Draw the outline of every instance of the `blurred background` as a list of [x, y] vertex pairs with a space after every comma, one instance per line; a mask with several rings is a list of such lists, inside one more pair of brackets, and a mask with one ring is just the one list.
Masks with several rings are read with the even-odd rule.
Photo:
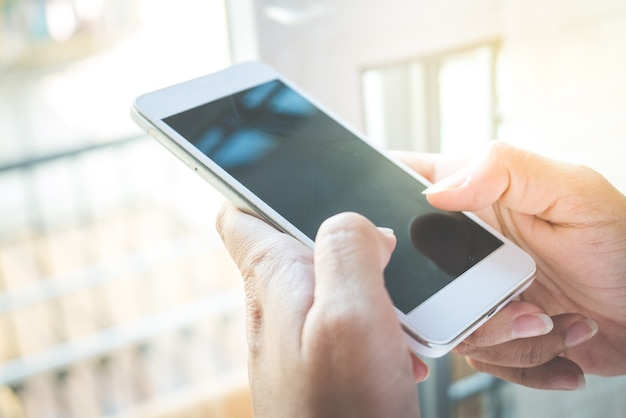
[[[498, 138], [545, 154], [590, 165], [626, 192], [626, 175], [622, 162], [626, 154], [626, 3], [622, 0], [385, 0], [0, 0], [0, 418], [149, 417], [251, 417], [247, 388], [242, 289], [239, 276], [213, 229], [214, 216], [223, 199], [208, 185], [135, 127], [127, 114], [136, 95], [251, 59], [263, 59], [377, 143], [386, 148], [468, 153], [486, 141]], [[626, 378], [589, 377], [586, 390], [575, 393], [544, 392], [521, 388], [469, 370], [462, 360], [451, 355], [431, 363], [433, 376], [419, 387], [424, 417], [621, 417], [626, 409]]]

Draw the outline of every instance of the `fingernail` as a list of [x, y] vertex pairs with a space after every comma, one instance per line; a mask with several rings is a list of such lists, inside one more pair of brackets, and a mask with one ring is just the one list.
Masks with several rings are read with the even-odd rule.
[[468, 179], [468, 172], [464, 169], [460, 169], [451, 175], [425, 189], [421, 194], [427, 195], [439, 193], [449, 191], [461, 187]]
[[584, 375], [574, 373], [570, 372], [561, 372], [554, 375], [552, 383], [555, 389], [566, 390], [579, 390], [584, 388], [586, 383]]
[[390, 236], [394, 236], [394, 230], [390, 228], [384, 227], [377, 227], [378, 230], [385, 235]]
[[423, 362], [415, 355], [412, 355], [412, 363], [413, 375], [415, 383], [419, 383], [423, 381], [427, 380], [430, 374], [430, 370], [428, 366]]
[[512, 324], [512, 338], [526, 338], [544, 335], [550, 332], [553, 328], [553, 321], [547, 314], [530, 314], [528, 315], [523, 315], [515, 319]]
[[598, 329], [598, 325], [596, 321], [587, 318], [570, 325], [566, 332], [566, 336], [565, 345], [567, 348], [575, 346], [584, 342], [590, 339], [597, 333]]
[[430, 374], [430, 369], [426, 365], [422, 363], [422, 364], [418, 366], [414, 366], [413, 372], [414, 378], [415, 383], [419, 383], [424, 381], [427, 380]]

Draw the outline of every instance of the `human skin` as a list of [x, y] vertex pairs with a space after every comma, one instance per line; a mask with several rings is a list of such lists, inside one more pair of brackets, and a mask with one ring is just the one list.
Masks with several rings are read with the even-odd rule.
[[[588, 167], [552, 160], [495, 140], [481, 155], [468, 161], [444, 156], [407, 153], [396, 154], [405, 163], [435, 183], [426, 193], [431, 204], [442, 209], [472, 211], [528, 252], [536, 261], [538, 270], [535, 281], [516, 303], [511, 304], [499, 315], [459, 346], [456, 351], [466, 356], [473, 367], [505, 379], [533, 387], [554, 389], [573, 384], [577, 365], [585, 374], [618, 375], [626, 373], [626, 198], [602, 176]], [[528, 319], [528, 314], [549, 314], [553, 323], [546, 334], [527, 338], [517, 338], [512, 331], [516, 318]]]
[[[531, 254], [538, 263], [536, 282], [517, 300], [506, 307], [456, 348], [477, 369], [526, 386], [548, 389], [578, 389], [584, 386], [583, 372], [610, 375], [626, 373], [626, 204], [626, 198], [596, 172], [581, 166], [553, 161], [503, 143], [492, 143], [480, 157], [468, 160], [436, 155], [401, 153], [396, 155], [408, 165], [436, 183], [426, 193], [431, 203], [443, 209], [473, 211]], [[395, 244], [393, 235], [355, 214], [342, 214], [328, 220], [317, 235], [315, 252], [263, 222], [226, 204], [218, 217], [218, 230], [243, 275], [247, 301], [250, 385], [256, 416], [418, 416], [414, 383], [427, 377], [427, 367], [408, 351], [391, 302], [385, 289], [382, 273]]]
[[247, 337], [249, 348], [249, 378], [254, 412], [256, 417], [419, 417], [416, 382], [427, 378], [428, 368], [408, 349], [392, 303], [384, 286], [383, 271], [395, 246], [395, 237], [391, 231], [377, 228], [362, 216], [351, 213], [340, 214], [324, 222], [318, 232], [314, 251], [287, 235], [280, 233], [265, 223], [226, 204], [218, 216], [217, 228], [243, 276], [247, 309]]

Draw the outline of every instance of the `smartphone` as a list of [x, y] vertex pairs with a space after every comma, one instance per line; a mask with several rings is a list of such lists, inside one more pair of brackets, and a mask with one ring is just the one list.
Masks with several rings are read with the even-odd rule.
[[334, 116], [264, 63], [250, 62], [236, 65], [222, 71], [140, 96], [135, 100], [131, 114], [136, 123], [241, 209], [254, 214], [312, 248], [319, 225], [330, 216], [346, 211], [359, 212], [378, 226], [392, 228], [397, 236], [397, 246], [385, 271], [385, 282], [410, 346], [416, 353], [430, 357], [443, 356], [529, 285], [535, 276], [536, 266], [530, 256], [470, 213], [445, 212], [432, 207], [421, 193], [429, 183], [425, 179], [368, 142], [364, 137]]

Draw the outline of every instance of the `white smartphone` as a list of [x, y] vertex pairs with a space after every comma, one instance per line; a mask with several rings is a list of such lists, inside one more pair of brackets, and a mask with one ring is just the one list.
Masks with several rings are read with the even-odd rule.
[[433, 208], [421, 193], [429, 182], [370, 144], [363, 137], [281, 77], [275, 70], [259, 61], [234, 66], [222, 71], [140, 96], [135, 101], [131, 113], [135, 122], [241, 209], [253, 213], [312, 248], [315, 235], [321, 223], [330, 216], [345, 211], [359, 212], [377, 225], [393, 229], [397, 237], [397, 246], [385, 271], [386, 285], [411, 348], [419, 354], [438, 358], [448, 352], [508, 302], [529, 286], [535, 275], [535, 264], [531, 257], [471, 214], [446, 212]]

